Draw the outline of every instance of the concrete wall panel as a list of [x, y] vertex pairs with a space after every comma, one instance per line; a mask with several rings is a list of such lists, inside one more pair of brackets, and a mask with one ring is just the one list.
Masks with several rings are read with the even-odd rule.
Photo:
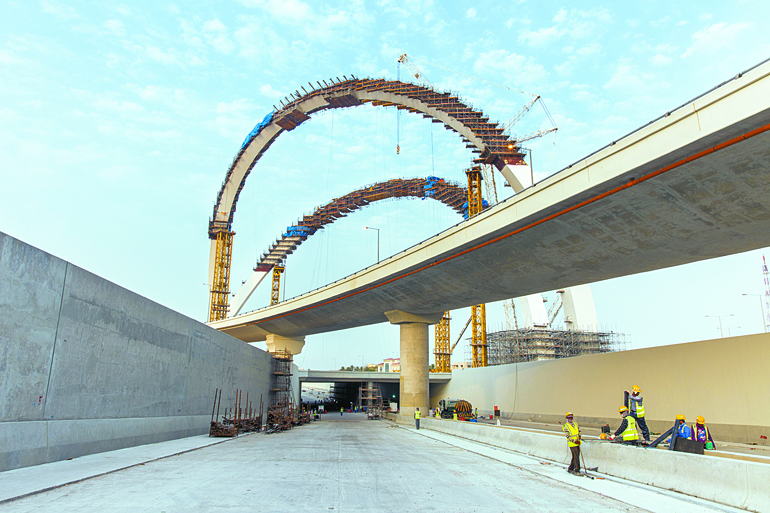
[[542, 361], [454, 371], [450, 383], [432, 388], [431, 405], [435, 407], [441, 398], [450, 397], [469, 400], [482, 413], [490, 414], [496, 404], [507, 418], [561, 423], [566, 411], [572, 411], [582, 425], [598, 426], [608, 423], [615, 429], [619, 424], [618, 409], [623, 403], [623, 392], [638, 384], [642, 389], [648, 425], [653, 431], [662, 432], [672, 425], [677, 414], [683, 413], [690, 423], [698, 415], [704, 416], [715, 437], [721, 440], [767, 445], [770, 441], [770, 409], [755, 407], [770, 364], [770, 334], [754, 335], [547, 361]]
[[256, 409], [261, 395], [268, 405], [272, 358], [266, 352], [235, 339], [0, 232], [0, 423], [0, 471], [92, 453], [206, 433], [216, 388], [223, 388], [222, 409], [233, 406], [236, 388], [243, 390], [244, 407], [247, 395]]

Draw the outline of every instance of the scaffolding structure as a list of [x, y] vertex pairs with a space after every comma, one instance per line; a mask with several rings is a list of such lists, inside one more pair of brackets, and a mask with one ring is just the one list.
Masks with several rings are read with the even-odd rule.
[[378, 384], [374, 383], [364, 383], [359, 389], [359, 405], [366, 410], [368, 419], [377, 419], [381, 417], [383, 412], [383, 399]]
[[626, 338], [625, 334], [613, 332], [601, 332], [574, 330], [560, 330], [532, 328], [524, 328], [487, 333], [488, 355], [488, 365], [499, 365], [540, 360], [549, 360], [584, 355], [619, 351], [624, 350], [626, 345]]
[[267, 434], [291, 429], [294, 422], [295, 407], [293, 403], [291, 382], [292, 378], [292, 364], [293, 358], [291, 353], [285, 350], [278, 350], [272, 354], [272, 382], [270, 392], [270, 405], [267, 412], [267, 419], [265, 429]]

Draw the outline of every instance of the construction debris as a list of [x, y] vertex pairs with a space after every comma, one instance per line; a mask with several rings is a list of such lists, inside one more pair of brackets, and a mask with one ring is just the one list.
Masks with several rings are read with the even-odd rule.
[[254, 432], [259, 432], [262, 428], [262, 398], [260, 398], [260, 407], [258, 416], [256, 410], [252, 408], [249, 402], [247, 392], [247, 407], [242, 407], [242, 390], [236, 390], [234, 407], [230, 410], [226, 408], [222, 416], [222, 422], [219, 421], [219, 416], [222, 390], [218, 389], [215, 392], [214, 403], [210, 425], [209, 437], [236, 437], [239, 433]]

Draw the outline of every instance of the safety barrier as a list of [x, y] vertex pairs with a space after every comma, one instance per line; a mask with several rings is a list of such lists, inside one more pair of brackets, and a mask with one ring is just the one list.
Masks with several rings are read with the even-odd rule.
[[[601, 473], [660, 488], [674, 491], [734, 507], [760, 512], [770, 512], [770, 464], [668, 451], [659, 449], [645, 449], [615, 444], [586, 441], [583, 445], [583, 453], [588, 466], [598, 466]], [[421, 421], [421, 427], [567, 465], [570, 459], [566, 441], [562, 435], [535, 432], [513, 427], [495, 426], [466, 422], [426, 418]]]

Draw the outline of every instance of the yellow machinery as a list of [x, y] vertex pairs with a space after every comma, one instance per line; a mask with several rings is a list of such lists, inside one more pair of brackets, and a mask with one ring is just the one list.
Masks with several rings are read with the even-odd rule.
[[[472, 338], [471, 342], [472, 352], [472, 363], [473, 367], [483, 367], [487, 366], [486, 318], [485, 304], [472, 306]], [[468, 182], [468, 217], [469, 219], [482, 212], [483, 206], [481, 183], [483, 179], [480, 165], [476, 166], [466, 171]]]
[[279, 295], [280, 289], [281, 275], [284, 271], [285, 267], [281, 265], [275, 265], [273, 268], [272, 280], [271, 301], [271, 306], [279, 303]]
[[435, 364], [433, 372], [451, 372], [450, 331], [450, 312], [446, 311], [439, 322], [435, 326], [435, 347], [434, 351], [435, 359]]
[[216, 254], [211, 287], [210, 306], [210, 313], [209, 322], [225, 319], [227, 315], [228, 307], [230, 272], [234, 231], [223, 230], [216, 233]]

